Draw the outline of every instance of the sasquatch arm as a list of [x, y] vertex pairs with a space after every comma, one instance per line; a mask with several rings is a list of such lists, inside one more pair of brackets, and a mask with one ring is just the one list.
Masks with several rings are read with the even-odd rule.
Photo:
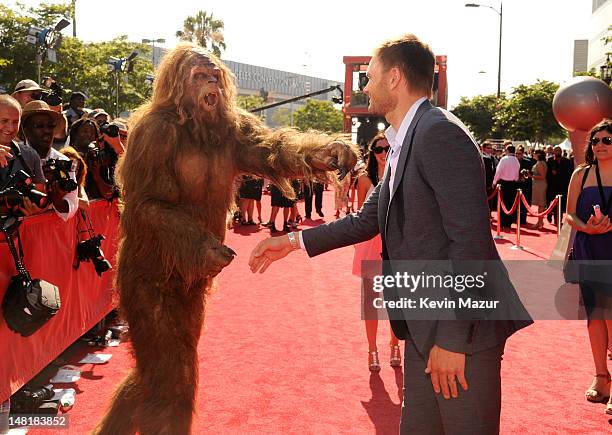
[[298, 177], [308, 179], [314, 178], [325, 179], [325, 172], [333, 170], [344, 162], [337, 162], [330, 154], [329, 144], [334, 142], [334, 138], [326, 134], [313, 131], [305, 133], [299, 132], [292, 128], [284, 128], [273, 130], [264, 125], [259, 119], [252, 115], [245, 112], [240, 116], [240, 133], [236, 155], [237, 170], [244, 173], [256, 174], [269, 179], [286, 193], [291, 192], [290, 184], [287, 179]]
[[139, 204], [130, 226], [137, 228], [142, 237], [138, 244], [143, 249], [147, 249], [149, 255], [145, 252], [141, 253], [146, 257], [154, 256], [161, 260], [160, 266], [167, 277], [176, 272], [186, 283], [190, 284], [206, 276], [214, 276], [227, 264], [220, 264], [227, 253], [227, 248], [211, 233], [194, 222], [193, 215], [186, 211], [184, 206], [178, 206], [158, 200], [149, 199]]

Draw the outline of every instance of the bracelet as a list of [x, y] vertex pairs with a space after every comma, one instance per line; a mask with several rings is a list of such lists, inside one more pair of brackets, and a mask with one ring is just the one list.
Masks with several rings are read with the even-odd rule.
[[287, 234], [292, 250], [298, 250], [300, 249], [300, 245], [296, 237], [294, 232], [289, 232]]

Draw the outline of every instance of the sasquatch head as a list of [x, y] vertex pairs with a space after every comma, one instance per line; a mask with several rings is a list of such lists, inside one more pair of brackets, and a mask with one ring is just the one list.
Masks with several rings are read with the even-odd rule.
[[184, 43], [179, 45], [165, 55], [156, 75], [155, 84], [152, 100], [153, 105], [174, 106], [182, 122], [188, 119], [197, 119], [204, 122], [211, 121], [216, 122], [227, 117], [235, 112], [235, 102], [236, 90], [233, 74], [215, 55], [194, 44]]

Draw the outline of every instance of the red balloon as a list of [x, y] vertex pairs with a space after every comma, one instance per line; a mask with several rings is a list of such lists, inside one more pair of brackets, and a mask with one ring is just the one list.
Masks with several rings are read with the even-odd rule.
[[571, 132], [578, 130], [588, 131], [604, 118], [612, 118], [612, 90], [606, 83], [599, 79], [587, 76], [574, 77], [574, 78], [560, 87], [553, 98], [553, 112], [556, 119], [562, 127]]

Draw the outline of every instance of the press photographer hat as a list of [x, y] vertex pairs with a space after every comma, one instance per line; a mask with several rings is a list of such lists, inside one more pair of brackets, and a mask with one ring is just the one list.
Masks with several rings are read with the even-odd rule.
[[52, 110], [49, 105], [45, 102], [40, 100], [35, 100], [27, 103], [23, 108], [21, 120], [22, 124], [30, 117], [37, 114], [47, 114], [53, 118], [53, 119], [59, 126], [64, 120], [61, 114]]
[[29, 79], [19, 81], [15, 87], [14, 93], [20, 92], [31, 91], [38, 91], [42, 90], [40, 86], [34, 81]]

